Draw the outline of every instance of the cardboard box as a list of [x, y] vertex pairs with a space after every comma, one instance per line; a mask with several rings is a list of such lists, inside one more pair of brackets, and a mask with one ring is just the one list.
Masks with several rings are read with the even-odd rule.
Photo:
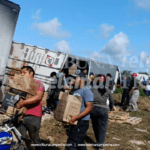
[[77, 65], [75, 64], [73, 64], [69, 69], [69, 74], [75, 74], [77, 69]]
[[[6, 93], [2, 103], [2, 111], [8, 114], [9, 115], [11, 115], [11, 111], [13, 111], [10, 109], [14, 108], [14, 105], [16, 102], [14, 99], [15, 96], [18, 95], [23, 99], [27, 99], [35, 95], [36, 95], [38, 86], [39, 86], [39, 83], [33, 80], [35, 79], [31, 78], [28, 78], [24, 76], [15, 74], [15, 76], [11, 79], [9, 79], [9, 83], [10, 87], [8, 92], [7, 90], [7, 93]], [[24, 107], [19, 110], [19, 113], [25, 112], [26, 108], [25, 109]], [[12, 107], [9, 107], [10, 106]]]
[[[54, 114], [54, 118], [59, 121], [62, 121], [68, 123], [71, 118], [70, 115], [78, 115], [80, 112], [82, 101], [82, 97], [77, 96], [69, 95], [69, 93], [65, 92], [60, 92], [59, 98], [59, 102]], [[77, 124], [77, 120], [74, 124], [76, 125]]]
[[34, 78], [28, 78], [24, 76], [15, 74], [16, 75], [12, 78], [14, 79], [9, 79], [9, 84], [11, 88], [17, 89], [21, 91], [27, 92], [29, 94], [34, 95], [36, 94], [39, 83], [35, 81], [34, 82]]
[[27, 109], [24, 107], [20, 108], [22, 109], [16, 109], [15, 107], [15, 103], [18, 101], [13, 98], [17, 95], [17, 94], [21, 96], [21, 98], [26, 98], [23, 96], [27, 95], [27, 94], [18, 90], [18, 93], [16, 89], [15, 88], [15, 93], [10, 93], [10, 91], [13, 92], [13, 89], [10, 88], [9, 92], [7, 92], [4, 98], [2, 103], [2, 107], [1, 110], [5, 113], [7, 113], [5, 114], [11, 117], [14, 113], [15, 115], [16, 110], [18, 110], [18, 113], [24, 113], [24, 115]]
[[[18, 114], [23, 113], [25, 114], [27, 109], [28, 108], [23, 107], [20, 109], [15, 108], [11, 106], [8, 106], [6, 113], [7, 116], [12, 117], [16, 112], [17, 110], [18, 112]], [[22, 118], [22, 117], [23, 116], [19, 117]]]

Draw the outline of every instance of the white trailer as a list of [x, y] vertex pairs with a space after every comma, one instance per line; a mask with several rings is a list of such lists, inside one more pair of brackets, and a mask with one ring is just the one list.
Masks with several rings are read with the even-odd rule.
[[6, 64], [9, 54], [12, 43], [13, 38], [15, 29], [16, 28], [16, 24], [18, 19], [18, 14], [19, 16], [20, 9], [19, 5], [16, 4], [7, 0], [0, 0], [0, 73], [1, 79], [4, 74], [4, 72]]
[[140, 82], [142, 82], [144, 79], [144, 77], [146, 82], [149, 78], [149, 75], [143, 74], [137, 74], [137, 77]]

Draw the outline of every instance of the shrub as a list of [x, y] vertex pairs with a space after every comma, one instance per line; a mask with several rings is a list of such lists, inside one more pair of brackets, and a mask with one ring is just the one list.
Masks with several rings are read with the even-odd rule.
[[117, 89], [113, 92], [115, 93], [119, 93], [123, 94], [123, 89], [121, 88], [115, 88]]
[[140, 88], [139, 90], [140, 94], [140, 96], [146, 97], [147, 96], [144, 92], [143, 89]]

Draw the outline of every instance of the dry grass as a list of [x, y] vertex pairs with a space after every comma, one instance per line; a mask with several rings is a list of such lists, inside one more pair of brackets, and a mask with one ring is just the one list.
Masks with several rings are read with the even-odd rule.
[[[141, 97], [140, 96], [138, 105], [139, 107], [139, 111], [137, 112], [130, 112], [130, 116], [135, 116], [140, 117], [142, 118], [142, 122], [138, 124], [133, 126], [133, 125], [126, 124], [112, 123], [108, 122], [108, 126], [105, 144], [119, 144], [119, 146], [105, 146], [104, 149], [107, 150], [139, 150], [137, 149], [144, 150], [150, 150], [150, 144], [146, 141], [150, 141], [150, 112], [146, 111], [145, 110], [145, 109], [150, 108], [150, 98], [146, 97]], [[57, 121], [54, 119], [48, 119], [50, 120], [45, 120], [42, 125], [40, 131], [40, 139], [41, 137], [43, 143], [52, 144], [66, 144], [68, 136], [67, 135], [69, 126], [65, 125], [65, 126], [61, 123]], [[85, 143], [89, 144], [93, 144], [95, 143], [95, 139], [92, 127], [91, 120], [90, 122], [90, 126], [87, 132], [87, 134], [85, 138]], [[48, 149], [55, 150], [64, 150], [65, 148], [66, 147], [54, 146], [52, 147], [43, 147], [43, 150], [50, 150]], [[121, 99], [121, 94], [119, 93], [113, 95], [115, 102], [116, 103], [120, 103]], [[144, 141], [146, 145], [138, 145], [129, 143], [130, 140]], [[147, 132], [149, 133], [140, 132], [135, 130], [134, 128], [138, 128], [141, 129], [149, 131]], [[93, 150], [95, 149], [91, 146], [87, 147], [88, 150]], [[122, 140], [117, 140], [113, 139], [114, 137]], [[49, 140], [49, 136], [53, 138]]]

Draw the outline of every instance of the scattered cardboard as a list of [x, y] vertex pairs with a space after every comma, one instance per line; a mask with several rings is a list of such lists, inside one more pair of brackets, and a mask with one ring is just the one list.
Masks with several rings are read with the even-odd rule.
[[141, 122], [142, 122], [142, 118], [134, 117], [129, 117], [127, 120], [126, 119], [124, 123], [131, 124], [131, 125], [135, 125]]
[[113, 107], [114, 111], [119, 111], [120, 108], [119, 108], [115, 106]]
[[114, 119], [117, 120], [115, 119], [123, 120], [127, 119], [129, 117], [129, 113], [123, 112], [112, 112], [114, 113], [109, 115], [109, 119]]
[[137, 128], [133, 128], [137, 131], [143, 132], [148, 133], [150, 133], [146, 130], [141, 129]]
[[124, 124], [122, 123], [128, 124], [135, 125], [141, 122], [142, 122], [142, 118], [134, 117], [128, 117], [127, 119], [123, 120], [114, 119], [110, 119], [108, 120], [113, 123], [117, 123]]
[[111, 139], [118, 140], [122, 140], [120, 139], [119, 139], [115, 137], [114, 137]]
[[133, 144], [140, 145], [145, 145], [146, 143], [150, 144], [150, 141], [141, 141], [133, 140], [128, 141]]
[[[54, 118], [59, 121], [63, 121], [64, 122], [69, 123], [70, 118], [71, 119], [70, 115], [78, 115], [80, 112], [82, 102], [82, 98], [78, 96], [69, 95], [69, 93], [65, 92], [60, 92], [59, 98], [59, 102], [54, 114]], [[76, 125], [77, 124], [77, 120], [74, 124]]]
[[121, 123], [119, 124], [125, 123], [133, 125], [135, 125], [141, 122], [142, 120], [142, 118], [135, 117], [131, 117], [130, 118], [129, 113], [125, 112], [119, 112], [115, 111], [111, 112], [110, 110], [109, 115], [109, 121], [113, 123], [115, 122], [116, 123]]

